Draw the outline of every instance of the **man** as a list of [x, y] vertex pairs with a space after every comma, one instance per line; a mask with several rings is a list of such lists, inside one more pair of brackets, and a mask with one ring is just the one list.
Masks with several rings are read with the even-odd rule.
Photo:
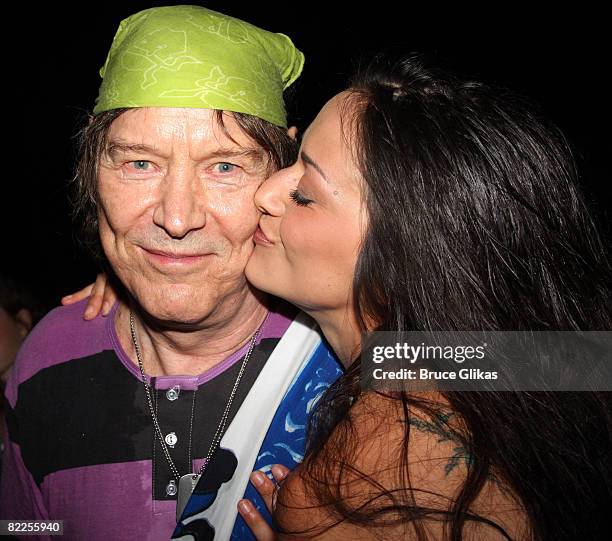
[[243, 273], [259, 218], [252, 197], [265, 176], [292, 160], [295, 146], [287, 133], [282, 93], [300, 74], [304, 58], [285, 35], [268, 33], [247, 23], [195, 6], [173, 6], [142, 11], [121, 22], [101, 74], [103, 79], [91, 122], [83, 131], [77, 175], [77, 213], [94, 248], [100, 240], [108, 270], [114, 275], [121, 298], [108, 317], [83, 322], [81, 304], [54, 310], [32, 333], [20, 353], [7, 389], [9, 435], [2, 480], [2, 518], [64, 520], [64, 539], [166, 539], [170, 538], [221, 539], [251, 537], [241, 519], [236, 520], [236, 505], [241, 497], [257, 498], [247, 481], [252, 468], [267, 469], [276, 461], [293, 468], [302, 457], [306, 417], [320, 392], [339, 374], [339, 368], [309, 321], [261, 294], [248, 286]]

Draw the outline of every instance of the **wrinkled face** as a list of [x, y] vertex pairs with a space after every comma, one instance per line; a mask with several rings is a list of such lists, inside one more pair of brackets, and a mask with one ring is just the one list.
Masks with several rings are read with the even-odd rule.
[[346, 308], [351, 302], [353, 276], [359, 248], [365, 229], [360, 177], [344, 137], [339, 108], [347, 97], [343, 92], [328, 102], [305, 133], [303, 139], [298, 160], [294, 165], [276, 173], [263, 183], [255, 197], [255, 202], [263, 213], [258, 230], [254, 236], [256, 247], [246, 269], [248, 279], [258, 288], [289, 300], [308, 312]]
[[227, 135], [218, 124], [213, 110], [182, 108], [141, 108], [126, 111], [112, 123], [108, 137], [108, 151], [101, 159], [98, 184], [100, 237], [105, 254], [120, 280], [149, 314], [163, 321], [195, 324], [205, 319], [219, 307], [247, 290], [244, 268], [253, 247], [252, 236], [257, 226], [259, 214], [253, 202], [254, 194], [266, 175], [265, 153], [238, 126], [230, 114], [223, 114]]

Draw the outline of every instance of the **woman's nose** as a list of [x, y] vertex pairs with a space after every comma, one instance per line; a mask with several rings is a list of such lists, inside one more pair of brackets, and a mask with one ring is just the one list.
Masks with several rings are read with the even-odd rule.
[[297, 164], [284, 169], [279, 170], [262, 183], [255, 195], [255, 205], [262, 213], [275, 216], [279, 216], [283, 214], [285, 210], [286, 204], [289, 199], [289, 194], [295, 187], [299, 179], [299, 173], [297, 170]]

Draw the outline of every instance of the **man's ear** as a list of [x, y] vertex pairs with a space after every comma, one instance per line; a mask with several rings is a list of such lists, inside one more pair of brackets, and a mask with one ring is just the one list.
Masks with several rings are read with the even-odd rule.
[[26, 308], [22, 308], [15, 314], [14, 319], [17, 323], [19, 327], [20, 334], [22, 339], [28, 334], [32, 327], [33, 322], [33, 318], [32, 314], [30, 310]]
[[295, 141], [297, 136], [298, 130], [299, 129], [295, 126], [292, 126], [288, 128], [287, 133], [290, 138]]
[[93, 116], [95, 115], [89, 115], [88, 125], [90, 125], [93, 121], [95, 117]]

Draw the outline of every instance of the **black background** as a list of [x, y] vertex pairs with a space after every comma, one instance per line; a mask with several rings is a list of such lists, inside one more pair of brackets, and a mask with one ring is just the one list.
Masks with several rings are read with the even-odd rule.
[[[354, 68], [380, 50], [431, 53], [459, 73], [511, 88], [532, 99], [564, 131], [574, 151], [585, 192], [602, 228], [610, 232], [610, 180], [608, 161], [610, 154], [610, 90], [606, 82], [610, 66], [603, 14], [582, 5], [536, 13], [532, 7], [493, 4], [476, 10], [448, 9], [440, 5], [416, 9], [417, 4], [373, 3], [366, 9], [354, 5], [290, 3], [279, 4], [208, 2], [205, 6], [251, 22], [266, 29], [287, 34], [306, 55], [306, 65], [290, 109], [290, 122], [304, 129], [327, 99], [341, 89]], [[93, 279], [96, 269], [76, 244], [66, 189], [74, 167], [74, 136], [83, 117], [93, 106], [100, 80], [98, 73], [120, 20], [141, 9], [172, 2], [126, 2], [116, 5], [92, 2], [84, 6], [38, 8], [24, 4], [4, 13], [3, 64], [5, 132], [2, 187], [0, 194], [3, 244], [0, 259], [0, 271], [25, 281], [50, 305], [57, 305], [61, 295], [75, 290]]]

